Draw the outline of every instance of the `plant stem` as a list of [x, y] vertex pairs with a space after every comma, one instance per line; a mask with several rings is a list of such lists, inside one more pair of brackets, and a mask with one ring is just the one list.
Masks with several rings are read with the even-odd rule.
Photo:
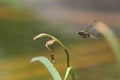
[[71, 66], [69, 64], [69, 54], [67, 50], [68, 49], [64, 49], [65, 52], [67, 56], [67, 67]]

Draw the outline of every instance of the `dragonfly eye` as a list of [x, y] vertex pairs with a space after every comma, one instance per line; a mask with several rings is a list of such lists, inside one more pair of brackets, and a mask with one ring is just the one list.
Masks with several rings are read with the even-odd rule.
[[83, 32], [78, 32], [78, 35], [81, 35], [82, 33]]

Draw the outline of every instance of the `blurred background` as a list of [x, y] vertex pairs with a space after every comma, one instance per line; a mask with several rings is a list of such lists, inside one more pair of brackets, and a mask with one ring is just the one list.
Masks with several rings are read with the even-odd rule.
[[[76, 79], [77, 80], [120, 80], [120, 69], [118, 64], [118, 66], [114, 65], [117, 64], [116, 59], [107, 41], [104, 39], [101, 41], [95, 40], [90, 38], [86, 39], [82, 38], [76, 33], [82, 30], [83, 30], [88, 26], [92, 24], [94, 20], [101, 21], [107, 24], [114, 32], [117, 36], [117, 37], [120, 42], [120, 8], [120, 1], [118, 0], [0, 0], [0, 80], [53, 80], [50, 74], [47, 70], [42, 64], [38, 62], [31, 64], [30, 62], [33, 57], [38, 56], [45, 56], [49, 58], [50, 58], [47, 50], [45, 47], [45, 42], [50, 39], [47, 38], [35, 41], [33, 41], [33, 37], [41, 33], [48, 33], [54, 36], [64, 43], [64, 45], [68, 48], [70, 55], [70, 62], [71, 66], [75, 69]], [[63, 50], [59, 45], [55, 45], [55, 55], [56, 63], [55, 65], [58, 70], [62, 76], [63, 78], [65, 73], [66, 67], [66, 55], [65, 55]]]

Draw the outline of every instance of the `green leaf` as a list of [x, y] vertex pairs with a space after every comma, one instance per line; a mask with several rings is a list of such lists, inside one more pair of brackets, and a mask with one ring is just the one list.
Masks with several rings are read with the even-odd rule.
[[62, 80], [61, 76], [60, 75], [56, 69], [53, 65], [46, 57], [42, 56], [40, 57], [38, 57], [32, 58], [31, 62], [35, 62], [38, 61], [42, 63], [43, 63], [48, 70], [52, 76], [54, 80]]
[[120, 47], [117, 39], [115, 35], [111, 29], [105, 24], [101, 22], [99, 22], [96, 24], [96, 28], [102, 35], [103, 33], [103, 35], [109, 43], [115, 55], [118, 62], [120, 63]]
[[72, 78], [72, 80], [75, 80], [75, 76], [74, 71], [72, 67], [68, 67], [65, 75], [64, 80], [67, 80], [67, 78], [70, 74]]
[[51, 45], [55, 42], [59, 43], [64, 49], [65, 52], [67, 57], [67, 67], [69, 67], [69, 54], [66, 47], [64, 46], [62, 42], [55, 37], [49, 34], [46, 33], [42, 33], [38, 35], [33, 38], [33, 40], [35, 40], [39, 38], [48, 37], [52, 39], [48, 41], [47, 40], [46, 46], [48, 49], [49, 50], [48, 44], [49, 45]]
[[48, 37], [53, 38], [51, 39], [57, 42], [65, 49], [67, 48], [62, 44], [62, 42], [53, 36], [49, 34], [45, 33], [42, 33], [34, 37], [34, 40], [39, 39], [37, 38]]

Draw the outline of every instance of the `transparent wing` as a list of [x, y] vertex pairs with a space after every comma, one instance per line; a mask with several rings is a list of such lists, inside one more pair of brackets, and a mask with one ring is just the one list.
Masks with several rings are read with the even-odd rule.
[[94, 24], [95, 26], [96, 22], [95, 20], [90, 26], [87, 26], [87, 28], [88, 29], [84, 30], [89, 32], [90, 31], [91, 32], [93, 28], [94, 30]]
[[98, 38], [92, 35], [89, 36], [92, 38], [101, 40], [101, 38]]

